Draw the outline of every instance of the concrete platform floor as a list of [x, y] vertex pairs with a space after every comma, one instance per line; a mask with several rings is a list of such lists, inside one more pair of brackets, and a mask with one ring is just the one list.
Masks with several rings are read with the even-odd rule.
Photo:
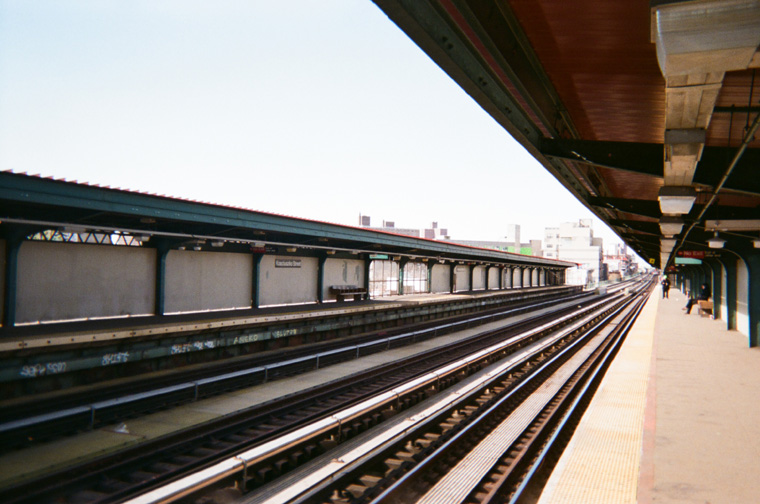
[[[735, 331], [727, 331], [725, 321], [698, 316], [695, 308], [688, 317], [682, 310], [687, 296], [671, 288], [669, 299], [661, 299], [661, 291], [656, 289], [578, 428], [568, 448], [551, 477], [540, 502], [588, 503], [693, 504], [747, 504], [760, 502], [760, 348], [748, 348], [748, 337]], [[638, 385], [646, 377], [645, 393]], [[640, 409], [630, 409], [631, 404], [641, 404]]]

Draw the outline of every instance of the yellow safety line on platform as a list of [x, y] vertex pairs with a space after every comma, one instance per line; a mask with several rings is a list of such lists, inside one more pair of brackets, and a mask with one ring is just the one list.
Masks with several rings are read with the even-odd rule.
[[643, 426], [655, 325], [659, 297], [656, 290], [647, 302], [589, 406], [569, 444], [552, 474], [538, 504], [611, 504], [635, 504], [637, 500], [637, 489], [643, 437]]

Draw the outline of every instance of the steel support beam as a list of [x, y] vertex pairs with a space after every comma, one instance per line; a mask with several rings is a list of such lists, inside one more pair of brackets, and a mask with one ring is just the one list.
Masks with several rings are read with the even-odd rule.
[[398, 294], [403, 296], [404, 292], [404, 280], [405, 274], [404, 269], [409, 260], [408, 258], [403, 257], [399, 260], [398, 281]]
[[432, 272], [434, 267], [436, 263], [433, 261], [429, 261], [427, 264], [427, 293], [432, 293]]
[[6, 237], [5, 244], [6, 249], [5, 254], [5, 268], [4, 275], [5, 281], [4, 290], [2, 320], [2, 326], [7, 329], [14, 326], [16, 322], [17, 290], [18, 284], [18, 255], [23, 240], [21, 235], [11, 233]]
[[318, 258], [317, 287], [317, 303], [324, 303], [324, 286], [325, 268], [325, 264], [327, 259], [327, 255], [322, 255]]
[[[551, 138], [540, 138], [539, 151], [548, 158], [580, 162], [599, 167], [658, 177], [664, 177], [662, 159], [665, 145], [654, 143], [619, 142]], [[719, 184], [721, 175], [736, 153], [736, 147], [705, 146], [695, 172], [693, 182], [714, 187]], [[760, 179], [755, 176], [756, 167], [760, 162], [760, 149], [749, 148], [744, 151], [742, 158], [737, 162], [732, 175], [725, 183], [725, 189], [756, 194], [760, 194]]]
[[736, 330], [737, 294], [737, 259], [731, 258], [721, 259], [721, 262], [723, 262], [726, 274], [726, 328], [729, 330]]
[[712, 286], [713, 308], [713, 319], [720, 319], [722, 315], [722, 311], [721, 307], [723, 298], [722, 285], [723, 270], [721, 262], [711, 259], [705, 259], [703, 263], [711, 268], [712, 274]]
[[454, 293], [456, 292], [456, 263], [451, 263], [450, 265], [449, 276], [449, 281], [450, 287], [449, 292], [453, 294]]
[[252, 291], [251, 295], [252, 301], [252, 308], [260, 308], [261, 296], [260, 288], [261, 282], [261, 262], [264, 256], [262, 253], [254, 253], [252, 256], [253, 265], [252, 272]]
[[162, 242], [158, 242], [156, 249], [156, 262], [154, 311], [155, 315], [162, 316], [165, 314], [166, 271], [166, 264], [168, 253], [170, 249], [168, 245]]
[[541, 153], [550, 158], [581, 162], [595, 166], [659, 177], [663, 177], [663, 144], [649, 143], [619, 142], [612, 142], [570, 139], [542, 138], [539, 144], [539, 149]]
[[749, 334], [749, 346], [752, 347], [760, 346], [760, 254], [756, 249], [745, 246], [739, 247], [732, 247], [732, 249], [744, 262], [747, 268], [749, 284], [747, 291], [747, 312], [749, 326], [748, 330]]

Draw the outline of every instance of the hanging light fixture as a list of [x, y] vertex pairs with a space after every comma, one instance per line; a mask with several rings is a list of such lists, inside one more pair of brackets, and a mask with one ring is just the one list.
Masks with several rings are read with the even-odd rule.
[[673, 216], [663, 216], [660, 220], [659, 226], [662, 234], [667, 237], [673, 237], [681, 232], [684, 224], [683, 220], [677, 217]]
[[664, 186], [659, 190], [658, 197], [662, 214], [688, 214], [690, 211], [696, 199], [696, 191], [693, 187], [685, 186]]
[[707, 240], [707, 241], [709, 248], [718, 249], [723, 248], [726, 241], [726, 240], [720, 238], [717, 231], [715, 231], [714, 236], [711, 238]]

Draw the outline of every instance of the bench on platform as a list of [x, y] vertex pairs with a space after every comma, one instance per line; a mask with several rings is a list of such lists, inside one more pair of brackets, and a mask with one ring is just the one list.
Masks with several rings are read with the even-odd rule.
[[343, 301], [349, 296], [353, 296], [353, 300], [357, 301], [365, 299], [367, 295], [367, 289], [353, 285], [334, 285], [330, 287], [330, 292], [337, 296], [337, 301]]
[[700, 316], [712, 316], [713, 312], [713, 303], [712, 299], [708, 299], [707, 301], [703, 300], [698, 300], [698, 312]]

